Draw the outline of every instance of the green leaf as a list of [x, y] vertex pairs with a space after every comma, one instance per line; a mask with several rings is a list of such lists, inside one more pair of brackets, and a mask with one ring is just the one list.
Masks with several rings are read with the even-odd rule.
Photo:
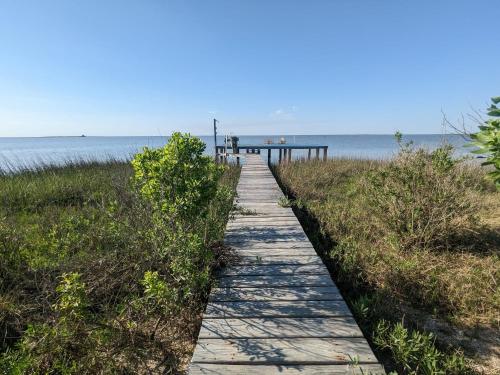
[[495, 108], [491, 107], [488, 110], [487, 114], [490, 116], [499, 117], [500, 117], [500, 109]]
[[479, 148], [479, 149], [471, 151], [471, 153], [476, 154], [486, 154], [490, 151], [486, 148]]
[[496, 104], [500, 103], [500, 96], [496, 96], [498, 97], [492, 97], [491, 100], [494, 104]]

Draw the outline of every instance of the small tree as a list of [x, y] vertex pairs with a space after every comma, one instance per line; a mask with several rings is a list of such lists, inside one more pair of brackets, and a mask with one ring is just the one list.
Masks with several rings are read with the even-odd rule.
[[166, 308], [171, 308], [175, 303], [187, 300], [196, 293], [203, 292], [209, 280], [211, 263], [213, 255], [203, 238], [204, 228], [199, 226], [204, 224], [202, 219], [206, 217], [211, 200], [216, 196], [219, 180], [224, 168], [216, 164], [211, 157], [204, 155], [205, 145], [199, 138], [175, 132], [163, 148], [155, 149], [145, 148], [143, 152], [135, 156], [132, 162], [135, 173], [134, 178], [143, 197], [150, 202], [157, 227], [153, 231], [153, 236], [160, 235], [166, 239], [158, 254], [167, 266], [163, 276], [153, 271], [144, 275], [145, 296]]
[[489, 175], [499, 190], [500, 190], [500, 109], [496, 106], [500, 101], [500, 97], [493, 97], [491, 106], [488, 109], [488, 115], [493, 117], [485, 122], [484, 125], [479, 126], [479, 132], [470, 135], [473, 141], [471, 144], [478, 147], [478, 149], [472, 152], [485, 155], [486, 155], [487, 159], [482, 165], [492, 165], [494, 169]]
[[143, 152], [136, 155], [132, 162], [135, 173], [135, 180], [138, 184], [141, 192], [151, 203], [163, 219], [169, 222], [172, 229], [181, 227], [185, 229], [198, 218], [206, 214], [207, 208], [217, 189], [217, 183], [223, 168], [215, 164], [211, 157], [204, 155], [205, 145], [199, 138], [186, 134], [174, 132], [165, 147], [157, 149], [145, 148]]

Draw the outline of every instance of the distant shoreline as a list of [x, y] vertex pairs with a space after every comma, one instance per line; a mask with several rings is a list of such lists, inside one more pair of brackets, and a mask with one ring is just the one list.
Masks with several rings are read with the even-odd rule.
[[[48, 136], [0, 136], [0, 139], [4, 138], [94, 138], [127, 137], [137, 137], [160, 138], [169, 137], [169, 135], [83, 135], [50, 135]], [[359, 133], [357, 134], [252, 134], [238, 134], [239, 137], [275, 137], [310, 136], [371, 136], [375, 137], [382, 136], [394, 136], [394, 133], [378, 134], [363, 134]], [[412, 136], [461, 136], [461, 134], [455, 133], [403, 133], [403, 137]], [[213, 137], [213, 134], [202, 134], [200, 135], [194, 134], [194, 136], [201, 137]], [[224, 134], [218, 134], [218, 138], [223, 138]]]

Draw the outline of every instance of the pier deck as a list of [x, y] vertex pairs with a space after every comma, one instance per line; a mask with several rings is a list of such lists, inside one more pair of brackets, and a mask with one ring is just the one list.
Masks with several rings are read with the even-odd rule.
[[249, 154], [245, 158], [237, 191], [237, 205], [242, 209], [227, 225], [224, 242], [236, 251], [237, 259], [220, 274], [217, 287], [212, 290], [190, 367], [190, 375], [260, 374], [264, 375], [293, 374], [309, 375], [344, 374], [380, 374], [384, 372], [353, 318], [349, 309], [329, 275], [328, 271], [314, 250], [291, 208], [280, 207], [277, 202], [283, 195], [272, 174], [260, 156]]

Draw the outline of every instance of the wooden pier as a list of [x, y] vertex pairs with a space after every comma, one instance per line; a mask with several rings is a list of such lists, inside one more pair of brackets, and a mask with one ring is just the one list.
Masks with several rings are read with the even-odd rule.
[[[320, 159], [320, 150], [324, 151], [322, 156], [323, 160], [327, 160], [328, 156], [328, 146], [324, 145], [312, 145], [284, 144], [276, 143], [274, 144], [263, 144], [259, 145], [243, 144], [239, 145], [232, 153], [237, 156], [239, 162], [240, 153], [243, 149], [248, 154], [261, 154], [261, 150], [267, 150], [267, 156], [268, 164], [271, 164], [272, 150], [278, 150], [278, 163], [286, 163], [292, 161], [292, 150], [307, 150], [307, 160], [311, 160], [312, 157], [318, 160]], [[222, 145], [215, 145], [216, 160], [220, 161], [224, 161], [224, 157], [228, 156], [226, 146]], [[315, 150], [315, 155], [311, 155], [313, 150]]]
[[219, 278], [217, 287], [212, 290], [203, 321], [189, 371], [190, 375], [260, 374], [264, 375], [293, 374], [309, 375], [344, 374], [384, 374], [383, 367], [379, 364], [328, 272], [309, 241], [291, 208], [282, 207], [277, 203], [283, 195], [268, 167], [259, 154], [247, 154], [237, 189], [237, 204], [240, 210], [234, 218], [228, 222], [224, 241], [237, 252], [237, 259], [223, 271]]

